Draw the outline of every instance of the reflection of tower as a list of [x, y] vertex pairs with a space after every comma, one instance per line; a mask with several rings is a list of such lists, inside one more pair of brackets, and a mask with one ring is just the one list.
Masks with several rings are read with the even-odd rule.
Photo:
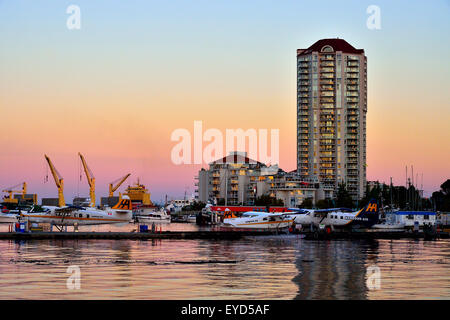
[[366, 271], [368, 252], [378, 251], [378, 241], [370, 242], [362, 241], [358, 242], [342, 241], [309, 241], [303, 243], [302, 250], [298, 256], [296, 263], [299, 274], [292, 281], [298, 285], [299, 289], [298, 293], [295, 299], [365, 299], [367, 295], [366, 280]]
[[258, 239], [253, 241], [236, 241], [206, 242], [201, 244], [201, 249], [198, 253], [202, 260], [238, 261], [235, 263], [223, 263], [217, 264], [212, 268], [202, 268], [198, 270], [202, 280], [208, 282], [208, 287], [214, 295], [214, 299], [292, 299], [295, 295], [297, 287], [290, 279], [297, 271], [294, 264], [295, 258], [292, 241], [288, 241], [269, 239]]

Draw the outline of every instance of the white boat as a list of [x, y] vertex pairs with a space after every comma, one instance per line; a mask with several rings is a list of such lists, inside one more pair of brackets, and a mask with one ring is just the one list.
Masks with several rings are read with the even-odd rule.
[[166, 210], [162, 210], [158, 211], [148, 211], [140, 212], [135, 215], [135, 219], [140, 223], [154, 223], [152, 222], [159, 223], [170, 223], [171, 221], [171, 217], [164, 211]]
[[237, 218], [232, 218], [224, 219], [222, 226], [232, 228], [252, 229], [273, 230], [281, 229], [290, 227], [294, 221], [293, 217], [287, 214], [277, 213], [259, 212], [251, 211], [249, 212], [245, 212], [241, 217]]
[[18, 215], [14, 213], [5, 213], [1, 212], [0, 215], [0, 223], [14, 223], [18, 222]]
[[194, 214], [192, 214], [187, 217], [187, 222], [192, 223], [196, 223], [197, 219], [197, 216]]
[[49, 210], [43, 207], [36, 205], [26, 205], [22, 206], [18, 206], [12, 209], [8, 209], [4, 206], [1, 211], [0, 214], [0, 223], [14, 223], [19, 222], [20, 216], [21, 214], [34, 213], [38, 213], [48, 212]]
[[376, 224], [371, 227], [374, 229], [380, 229], [384, 230], [389, 229], [387, 230], [398, 229], [403, 229], [405, 228], [405, 224], [403, 223], [382, 223], [380, 224]]

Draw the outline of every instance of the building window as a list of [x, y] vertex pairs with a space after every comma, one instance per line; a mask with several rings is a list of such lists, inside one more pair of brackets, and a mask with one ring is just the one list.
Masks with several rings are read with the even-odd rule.
[[332, 47], [328, 45], [327, 45], [323, 47], [322, 46], [321, 52], [334, 52], [334, 51], [333, 47]]

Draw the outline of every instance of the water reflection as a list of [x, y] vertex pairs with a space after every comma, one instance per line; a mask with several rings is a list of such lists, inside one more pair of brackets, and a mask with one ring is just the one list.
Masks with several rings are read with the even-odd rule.
[[[450, 298], [450, 281], [449, 274], [450, 241], [381, 240], [367, 241], [308, 241], [291, 237], [256, 237], [236, 241], [186, 240], [152, 240], [142, 241], [120, 240], [78, 240], [0, 241], [0, 299], [229, 299], [393, 299], [416, 298]], [[367, 268], [373, 264], [380, 268], [382, 277], [380, 290], [369, 290], [366, 285]], [[78, 265], [81, 269], [81, 290], [67, 290], [67, 266]]]
[[236, 261], [236, 264], [218, 264], [202, 270], [201, 276], [210, 282], [211, 286], [215, 288], [213, 293], [225, 299], [292, 299], [297, 289], [291, 280], [297, 271], [293, 263], [295, 259], [295, 248], [292, 241], [282, 241], [270, 239], [257, 239], [242, 241], [236, 241], [218, 242], [213, 245], [208, 244], [211, 250], [208, 255], [208, 258], [215, 258], [224, 261]]
[[302, 243], [300, 252], [297, 256], [295, 264], [298, 269], [299, 273], [293, 280], [299, 287], [298, 293], [295, 299], [365, 299], [367, 296], [366, 281], [366, 265], [368, 260], [371, 264], [376, 262], [376, 257], [378, 253], [378, 241], [363, 242], [341, 241], [306, 241]]

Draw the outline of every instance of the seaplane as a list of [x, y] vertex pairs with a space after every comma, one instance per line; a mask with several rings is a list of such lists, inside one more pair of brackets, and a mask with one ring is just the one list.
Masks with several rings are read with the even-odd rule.
[[379, 219], [378, 202], [373, 198], [368, 204], [368, 205], [358, 211], [352, 211], [351, 209], [343, 208], [335, 208], [319, 210], [308, 210], [308, 212], [302, 215], [297, 215], [295, 218], [295, 223], [303, 225], [312, 225], [320, 228], [328, 226], [337, 229], [348, 228], [352, 229], [369, 228], [378, 223], [379, 223]]
[[123, 196], [115, 206], [104, 210], [93, 207], [65, 206], [66, 207], [43, 206], [45, 210], [44, 212], [24, 212], [20, 213], [20, 216], [26, 219], [30, 223], [47, 223], [57, 226], [55, 227], [90, 225], [109, 224], [122, 223], [129, 223], [132, 219], [132, 203], [128, 196]]
[[260, 229], [269, 230], [286, 228], [291, 226], [294, 220], [291, 216], [285, 213], [276, 213], [262, 212], [250, 211], [242, 214], [242, 216], [235, 218], [227, 218], [223, 220], [222, 226], [230, 228], [256, 229]]
[[119, 197], [117, 204], [111, 208], [102, 209], [95, 207], [95, 179], [83, 156], [79, 153], [80, 158], [90, 187], [90, 206], [86, 207], [70, 205], [66, 205], [63, 192], [64, 188], [64, 179], [57, 170], [48, 156], [44, 155], [54, 179], [58, 192], [58, 206], [42, 206], [42, 212], [24, 211], [19, 214], [21, 219], [28, 220], [29, 223], [48, 223], [55, 226], [62, 232], [64, 226], [73, 226], [77, 228], [82, 225], [97, 225], [104, 224], [127, 223], [131, 221], [133, 217], [132, 212], [132, 202], [128, 196]]

